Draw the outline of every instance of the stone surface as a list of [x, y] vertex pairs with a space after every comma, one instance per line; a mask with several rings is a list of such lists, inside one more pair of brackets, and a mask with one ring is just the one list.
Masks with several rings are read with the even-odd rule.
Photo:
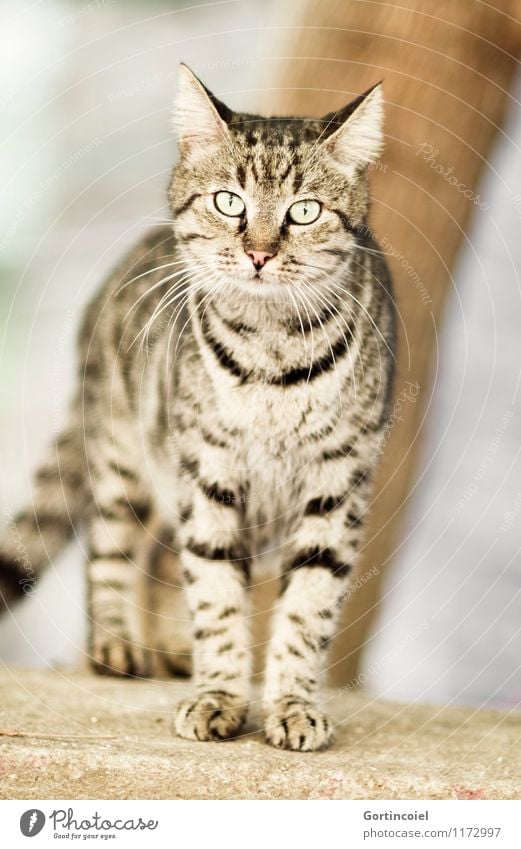
[[[86, 673], [45, 672], [6, 668], [0, 671], [0, 728], [29, 732], [27, 737], [0, 736], [0, 797], [32, 799], [162, 798], [177, 799], [268, 799], [521, 798], [520, 717], [499, 712], [406, 705], [372, 700], [360, 693], [330, 692], [326, 707], [336, 724], [336, 742], [328, 752], [305, 754], [278, 751], [266, 745], [261, 734], [258, 706], [254, 702], [249, 726], [237, 740], [214, 743], [194, 743], [174, 737], [171, 730], [172, 705], [190, 692], [190, 683], [154, 680], [146, 682], [96, 677]], [[45, 738], [42, 734], [71, 735], [68, 739]], [[113, 735], [113, 739], [95, 739], [100, 735]]]

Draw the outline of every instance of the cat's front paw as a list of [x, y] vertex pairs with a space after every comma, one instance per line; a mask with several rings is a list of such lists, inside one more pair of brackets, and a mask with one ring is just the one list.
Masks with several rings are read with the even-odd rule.
[[265, 725], [265, 733], [267, 741], [275, 747], [289, 749], [295, 751], [316, 751], [327, 747], [332, 739], [332, 729], [331, 724], [327, 716], [310, 703], [300, 700], [288, 698], [280, 701], [273, 705], [268, 713]]
[[135, 642], [108, 634], [103, 634], [95, 637], [91, 649], [91, 665], [98, 674], [126, 677], [146, 678], [150, 676], [152, 671], [151, 658], [149, 651], [144, 647]]
[[174, 727], [177, 734], [184, 738], [201, 741], [211, 741], [227, 739], [233, 736], [238, 732], [246, 717], [247, 711], [247, 705], [236, 698], [227, 694], [208, 692], [182, 702], [177, 706], [174, 722]]

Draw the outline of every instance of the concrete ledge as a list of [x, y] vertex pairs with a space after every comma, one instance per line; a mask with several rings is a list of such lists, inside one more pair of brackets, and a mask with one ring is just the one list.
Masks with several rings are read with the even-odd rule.
[[[0, 728], [31, 732], [27, 737], [0, 736], [0, 798], [41, 799], [153, 798], [164, 799], [318, 799], [473, 798], [502, 799], [521, 798], [520, 718], [492, 711], [409, 706], [372, 701], [360, 693], [330, 694], [327, 709], [337, 724], [336, 743], [328, 752], [309, 754], [281, 752], [264, 744], [257, 710], [254, 704], [249, 728], [239, 739], [221, 743], [193, 743], [171, 736], [171, 706], [189, 693], [190, 683], [166, 681], [132, 681], [102, 678], [82, 673], [40, 672], [6, 668], [0, 671]], [[43, 734], [70, 735], [67, 739], [46, 738]], [[114, 739], [96, 739], [96, 735], [111, 735]]]

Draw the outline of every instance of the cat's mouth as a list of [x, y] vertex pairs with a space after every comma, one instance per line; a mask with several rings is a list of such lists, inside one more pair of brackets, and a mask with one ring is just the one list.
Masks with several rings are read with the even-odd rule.
[[263, 273], [262, 271], [254, 271], [250, 278], [254, 283], [258, 284], [262, 284], [267, 282], [266, 277]]
[[248, 268], [239, 264], [233, 268], [227, 268], [219, 269], [220, 275], [222, 274], [222, 280], [226, 287], [232, 287], [237, 293], [241, 291], [250, 295], [254, 294], [261, 297], [271, 297], [275, 295], [280, 295], [282, 289], [287, 289], [287, 283], [281, 274], [281, 270], [275, 267], [273, 269], [269, 268], [254, 269], [253, 267]]
[[271, 284], [280, 284], [280, 281], [277, 275], [272, 272], [268, 272], [266, 269], [254, 270], [243, 275], [241, 278], [256, 286], [261, 286]]
[[231, 287], [239, 296], [241, 293], [246, 296], [263, 299], [277, 297], [281, 297], [281, 291], [287, 289], [277, 275], [272, 272], [267, 274], [265, 270], [254, 272], [254, 270], [246, 272], [242, 271], [232, 276], [227, 277], [228, 287], [231, 283]]

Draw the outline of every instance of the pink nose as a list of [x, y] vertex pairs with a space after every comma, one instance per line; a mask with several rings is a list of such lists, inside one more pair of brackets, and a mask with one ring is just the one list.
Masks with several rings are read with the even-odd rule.
[[267, 261], [275, 256], [275, 254], [270, 253], [263, 251], [250, 250], [252, 251], [247, 251], [247, 254], [250, 258], [256, 270], [261, 269], [265, 265]]

